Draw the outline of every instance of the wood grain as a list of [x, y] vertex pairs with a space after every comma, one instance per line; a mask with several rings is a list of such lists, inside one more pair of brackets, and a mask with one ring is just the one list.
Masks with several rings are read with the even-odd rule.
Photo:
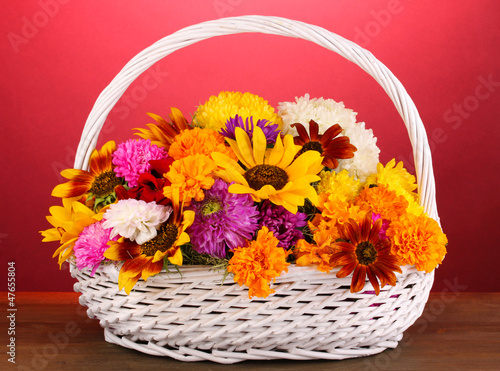
[[[397, 348], [369, 357], [339, 361], [250, 361], [230, 366], [219, 365], [208, 362], [184, 363], [167, 358], [150, 356], [105, 342], [102, 329], [97, 321], [87, 318], [84, 307], [78, 305], [78, 293], [22, 293], [16, 294], [16, 365], [7, 362], [8, 355], [2, 351], [1, 370], [146, 370], [150, 369], [187, 370], [193, 369], [202, 370], [325, 370], [491, 370], [500, 369], [500, 293], [474, 293], [450, 292], [432, 293], [422, 317], [408, 330]], [[4, 314], [2, 320], [2, 348], [9, 344], [7, 332], [9, 325]], [[7, 293], [1, 293], [0, 304], [6, 314], [7, 303]]]

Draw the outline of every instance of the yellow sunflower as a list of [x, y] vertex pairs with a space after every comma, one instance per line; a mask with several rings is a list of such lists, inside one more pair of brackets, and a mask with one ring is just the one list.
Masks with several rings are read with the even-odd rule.
[[146, 280], [150, 277], [159, 273], [163, 269], [165, 256], [172, 264], [179, 265], [183, 264], [182, 252], [180, 246], [190, 242], [190, 237], [185, 231], [194, 221], [194, 211], [190, 210], [182, 211], [179, 202], [179, 193], [174, 191], [172, 198], [173, 214], [169, 221], [161, 226], [158, 231], [157, 236], [141, 245], [121, 238], [117, 241], [111, 241], [107, 244], [111, 245], [104, 254], [104, 257], [116, 261], [125, 261], [119, 273], [118, 283], [120, 291], [123, 287], [128, 295], [140, 278]]
[[255, 119], [264, 119], [268, 121], [268, 125], [273, 124], [277, 124], [280, 131], [284, 123], [281, 118], [274, 112], [274, 108], [265, 100], [261, 97], [250, 93], [232, 92], [224, 91], [215, 96], [211, 96], [208, 101], [198, 107], [193, 120], [195, 124], [203, 128], [210, 128], [217, 131], [225, 128], [228, 120], [238, 115], [245, 121], [247, 118], [252, 117]]
[[80, 197], [86, 194], [90, 193], [95, 196], [100, 198], [104, 198], [110, 195], [118, 185], [123, 184], [123, 179], [118, 177], [113, 170], [112, 158], [112, 154], [116, 149], [116, 145], [114, 141], [109, 141], [99, 150], [95, 149], [90, 158], [89, 167], [89, 171], [77, 169], [66, 169], [61, 172], [61, 175], [70, 181], [57, 185], [52, 192], [52, 197], [71, 198]]
[[49, 211], [51, 215], [46, 217], [49, 223], [54, 227], [40, 232], [44, 238], [43, 242], [59, 241], [62, 245], [54, 252], [53, 257], [59, 255], [58, 260], [59, 266], [73, 254], [73, 247], [83, 229], [88, 226], [102, 219], [103, 212], [96, 214], [89, 208], [82, 203], [73, 199], [63, 199], [63, 206], [54, 206], [50, 207]]
[[303, 205], [306, 197], [314, 204], [317, 204], [317, 193], [310, 183], [320, 180], [318, 174], [323, 168], [321, 155], [316, 151], [308, 151], [295, 158], [301, 146], [295, 146], [292, 135], [285, 135], [283, 140], [278, 136], [275, 145], [272, 149], [266, 149], [267, 143], [263, 131], [258, 127], [254, 128], [252, 144], [247, 133], [242, 129], [238, 127], [235, 131], [236, 140], [226, 139], [236, 155], [245, 168], [241, 166], [236, 161], [221, 153], [213, 153], [212, 157], [217, 165], [222, 169], [219, 174], [227, 183], [236, 182], [228, 187], [229, 192], [239, 194], [250, 194], [257, 203], [266, 198], [277, 205], [281, 205], [292, 213], [297, 213], [299, 205]]

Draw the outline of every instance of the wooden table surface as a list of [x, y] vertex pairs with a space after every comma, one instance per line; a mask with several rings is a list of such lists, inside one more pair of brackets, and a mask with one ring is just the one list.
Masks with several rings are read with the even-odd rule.
[[9, 355], [5, 351], [9, 344], [8, 330], [10, 322], [6, 320], [5, 312], [9, 315], [7, 293], [1, 293], [2, 317], [2, 348], [0, 370], [181, 370], [337, 370], [500, 370], [500, 293], [432, 293], [422, 316], [405, 334], [397, 349], [387, 350], [375, 356], [339, 361], [250, 361], [228, 366], [207, 362], [185, 363], [164, 357], [151, 356], [105, 342], [102, 329], [97, 320], [90, 320], [85, 313], [85, 308], [78, 305], [78, 293], [27, 293], [17, 292], [15, 299], [16, 310], [15, 319], [15, 364], [8, 362]]

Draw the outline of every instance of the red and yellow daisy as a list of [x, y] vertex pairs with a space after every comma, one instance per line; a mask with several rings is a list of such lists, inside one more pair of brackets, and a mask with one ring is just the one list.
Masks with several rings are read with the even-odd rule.
[[80, 197], [89, 193], [100, 198], [104, 198], [110, 195], [118, 185], [123, 184], [123, 179], [118, 177], [113, 170], [112, 158], [112, 154], [116, 149], [116, 145], [114, 141], [109, 141], [99, 150], [95, 149], [90, 158], [89, 167], [89, 171], [77, 169], [66, 169], [61, 172], [62, 176], [70, 181], [56, 186], [52, 192], [52, 196], [64, 198], [73, 198]]
[[170, 220], [159, 228], [157, 236], [141, 245], [121, 238], [117, 241], [109, 241], [110, 246], [103, 255], [107, 258], [116, 261], [125, 261], [121, 269], [120, 269], [118, 282], [120, 291], [123, 287], [128, 295], [140, 278], [144, 280], [159, 273], [162, 269], [164, 265], [164, 258], [167, 257], [171, 264], [182, 265], [183, 260], [180, 246], [186, 243], [190, 242], [190, 237], [185, 231], [192, 223], [194, 219], [194, 211], [188, 210], [182, 212], [179, 202], [179, 194], [174, 192], [172, 202], [173, 210], [173, 214]]
[[298, 154], [313, 150], [319, 152], [323, 157], [322, 164], [331, 169], [337, 168], [338, 164], [338, 159], [349, 159], [354, 157], [354, 153], [357, 149], [354, 145], [350, 144], [349, 138], [345, 136], [338, 136], [343, 131], [340, 125], [336, 124], [328, 128], [323, 134], [319, 135], [319, 126], [313, 119], [309, 123], [309, 134], [303, 125], [298, 123], [291, 125], [291, 126], [296, 128], [299, 136], [294, 137], [295, 144], [303, 146], [301, 150]]
[[342, 250], [331, 257], [332, 264], [344, 266], [337, 273], [337, 278], [344, 278], [353, 272], [350, 291], [353, 293], [361, 291], [364, 287], [367, 275], [377, 295], [380, 293], [380, 288], [388, 284], [394, 286], [396, 283], [396, 277], [394, 272], [402, 273], [397, 257], [391, 253], [391, 242], [387, 239], [380, 239], [379, 233], [382, 226], [382, 219], [377, 220], [372, 226], [371, 212], [368, 212], [359, 224], [352, 219], [345, 223], [338, 226], [341, 237], [344, 241], [334, 243], [333, 246]]
[[159, 147], [163, 147], [168, 150], [174, 141], [174, 138], [184, 130], [191, 129], [190, 125], [181, 112], [181, 111], [176, 108], [171, 108], [171, 114], [169, 115], [171, 123], [168, 122], [160, 116], [152, 113], [147, 114], [154, 119], [158, 124], [149, 124], [145, 125], [150, 129], [136, 128], [140, 133], [134, 133], [142, 138], [151, 140], [151, 144]]

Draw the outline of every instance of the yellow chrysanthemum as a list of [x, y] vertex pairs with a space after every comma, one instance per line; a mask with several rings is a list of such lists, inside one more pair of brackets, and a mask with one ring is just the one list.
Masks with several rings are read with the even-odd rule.
[[393, 243], [391, 249], [393, 254], [397, 256], [401, 264], [415, 265], [418, 270], [430, 273], [437, 265], [441, 263], [446, 253], [447, 238], [436, 221], [424, 215], [417, 216], [410, 214], [406, 214], [398, 220], [392, 221], [386, 233], [388, 237], [392, 239]]
[[249, 117], [256, 119], [264, 119], [268, 121], [268, 124], [277, 124], [280, 131], [283, 125], [281, 118], [275, 112], [273, 107], [268, 104], [268, 102], [261, 97], [250, 93], [232, 92], [225, 91], [216, 96], [211, 96], [205, 104], [199, 106], [194, 116], [193, 122], [197, 125], [204, 128], [210, 128], [219, 131], [224, 128], [228, 119], [233, 118], [238, 114], [244, 121]]
[[218, 152], [223, 153], [236, 161], [236, 156], [230, 147], [226, 146], [224, 137], [222, 135], [211, 129], [195, 128], [191, 130], [185, 130], [176, 136], [168, 152], [176, 161], [188, 156], [198, 154], [202, 154], [209, 156], [214, 152]]
[[331, 256], [339, 250], [331, 245], [336, 240], [332, 238], [332, 234], [325, 230], [318, 230], [314, 235], [315, 244], [312, 244], [302, 239], [297, 242], [294, 252], [296, 259], [296, 264], [300, 266], [307, 266], [313, 264], [318, 264], [318, 270], [324, 272], [329, 272], [333, 269], [335, 265], [331, 263]]
[[384, 185], [381, 184], [373, 187], [365, 187], [360, 194], [355, 200], [355, 204], [359, 206], [363, 210], [372, 212], [376, 214], [380, 214], [381, 218], [391, 220], [396, 220], [404, 214], [405, 214], [409, 204], [403, 196], [397, 195], [395, 191], [391, 190]]
[[83, 229], [88, 226], [102, 219], [103, 212], [96, 214], [89, 208], [82, 203], [74, 199], [67, 199], [63, 198], [63, 206], [52, 206], [49, 210], [51, 215], [46, 217], [49, 223], [54, 227], [40, 232], [44, 238], [43, 242], [59, 241], [62, 245], [54, 252], [53, 257], [59, 255], [58, 260], [59, 266], [73, 254], [73, 247]]
[[317, 187], [318, 194], [327, 193], [333, 193], [341, 195], [346, 196], [348, 200], [351, 200], [358, 196], [360, 192], [363, 188], [360, 181], [349, 175], [348, 171], [344, 169], [341, 172], [337, 173], [333, 171], [322, 171], [319, 175], [321, 179]]
[[269, 283], [279, 276], [283, 271], [288, 272], [288, 267], [290, 263], [285, 262], [287, 257], [291, 252], [278, 246], [279, 241], [267, 227], [263, 226], [259, 231], [255, 241], [250, 241], [246, 247], [239, 247], [234, 250], [234, 256], [230, 259], [227, 271], [234, 273], [234, 281], [240, 285], [245, 285], [249, 287], [248, 297], [251, 298], [255, 296], [264, 298], [275, 291], [269, 287]]
[[396, 165], [395, 159], [393, 159], [387, 163], [385, 167], [380, 163], [377, 166], [377, 172], [367, 178], [366, 185], [375, 184], [383, 184], [389, 189], [395, 191], [397, 195], [403, 196], [409, 203], [407, 211], [415, 215], [419, 215], [423, 213], [423, 207], [418, 204], [418, 194], [414, 192], [417, 187], [415, 176], [411, 175], [403, 166], [403, 162], [401, 161]]
[[173, 192], [179, 192], [181, 203], [183, 202], [185, 206], [189, 206], [192, 200], [200, 201], [204, 199], [204, 190], [210, 189], [214, 183], [214, 179], [211, 173], [215, 170], [216, 166], [213, 160], [203, 154], [194, 154], [173, 162], [168, 173], [164, 175], [172, 184], [163, 188], [165, 197], [172, 199]]
[[274, 148], [268, 150], [265, 135], [259, 127], [254, 128], [252, 144], [247, 133], [238, 126], [235, 131], [236, 140], [226, 139], [246, 170], [236, 161], [221, 153], [213, 153], [212, 157], [218, 166], [223, 169], [217, 174], [229, 183], [236, 182], [229, 187], [228, 192], [240, 194], [251, 194], [255, 202], [259, 202], [263, 199], [268, 199], [276, 205], [281, 205], [289, 211], [295, 214], [298, 210], [298, 206], [304, 205], [305, 198], [309, 199], [313, 204], [317, 204], [317, 194], [311, 183], [319, 180], [318, 174], [322, 168], [322, 158], [318, 151], [307, 151], [295, 159], [296, 155], [300, 148], [295, 145], [291, 135], [285, 135], [283, 142], [278, 135]]

